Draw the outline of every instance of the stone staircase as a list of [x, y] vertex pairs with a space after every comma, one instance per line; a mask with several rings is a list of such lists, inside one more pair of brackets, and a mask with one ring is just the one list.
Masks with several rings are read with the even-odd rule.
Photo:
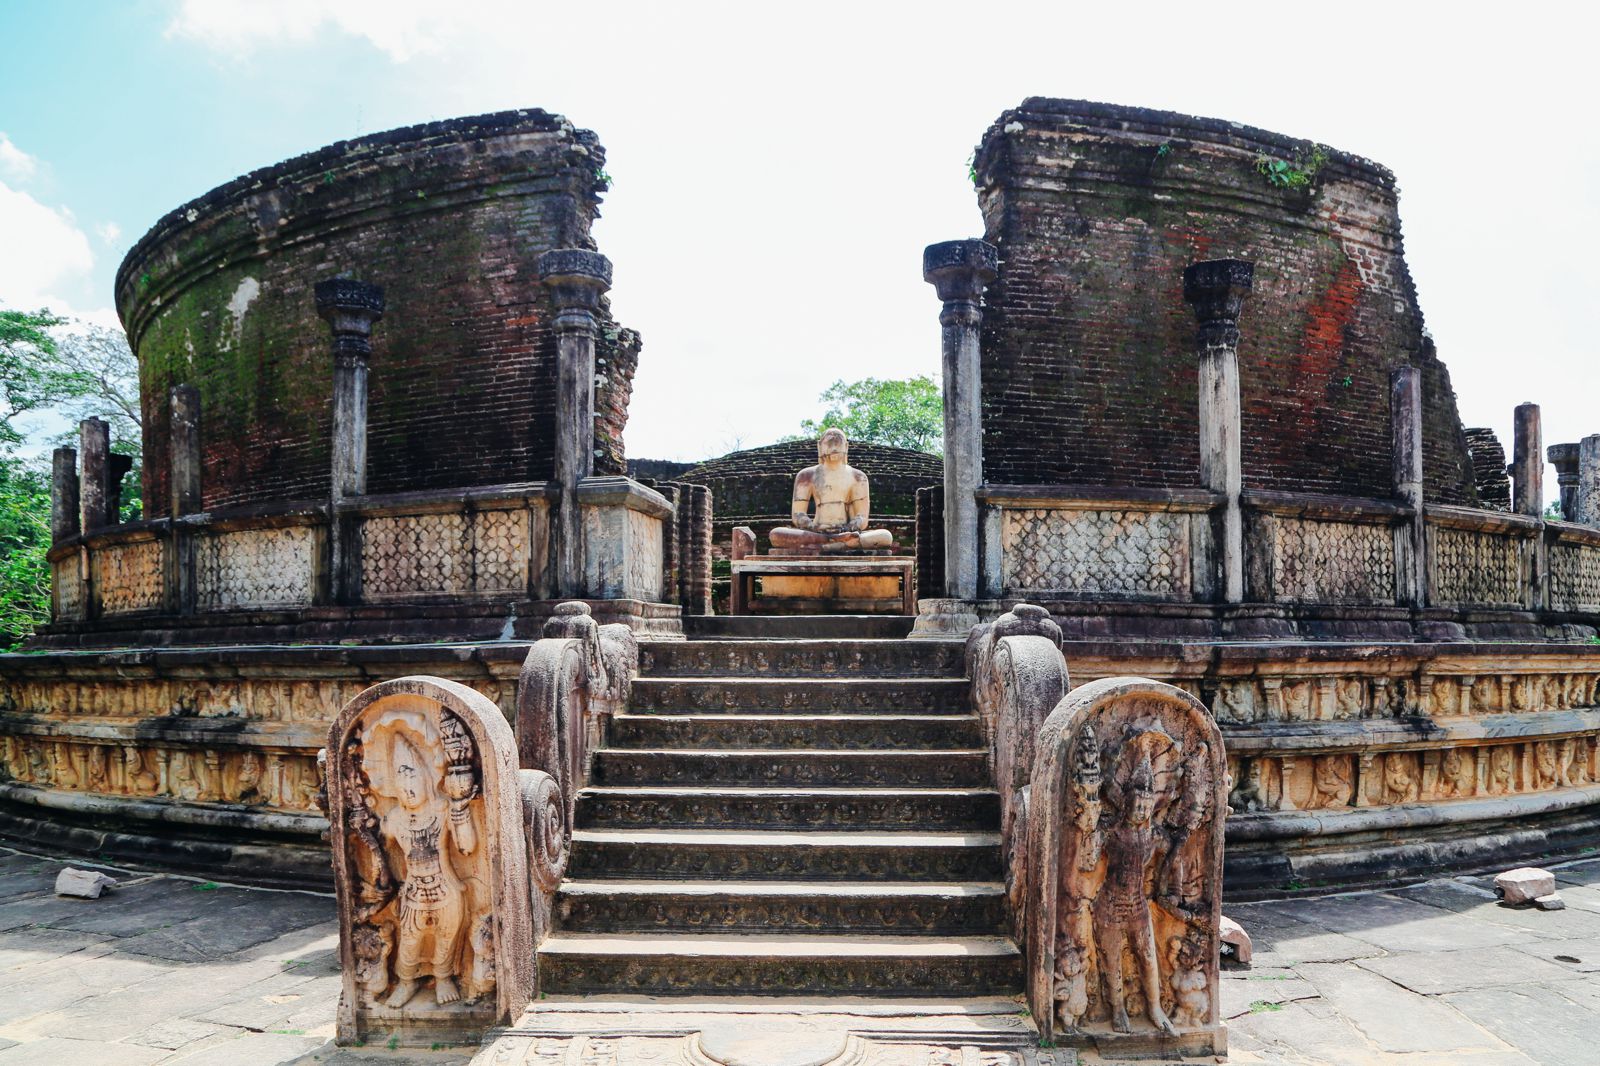
[[556, 929], [540, 950], [540, 988], [547, 995], [668, 995], [1007, 996], [1021, 991], [1021, 958], [1005, 927], [996, 794], [987, 781], [980, 724], [969, 708], [959, 644], [842, 637], [850, 628], [834, 622], [829, 639], [739, 639], [771, 630], [768, 619], [729, 619], [718, 626], [719, 639], [646, 644], [628, 715], [613, 720], [606, 745], [596, 756], [594, 783], [579, 794], [571, 868], [556, 900]]

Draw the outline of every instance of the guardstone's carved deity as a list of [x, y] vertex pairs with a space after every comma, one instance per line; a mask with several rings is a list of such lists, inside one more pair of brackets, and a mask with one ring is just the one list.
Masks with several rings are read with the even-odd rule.
[[1220, 734], [1204, 705], [1182, 690], [1145, 679], [1112, 678], [1083, 685], [1063, 698], [1041, 728], [1030, 789], [1030, 854], [1059, 858], [1031, 868], [1027, 910], [1029, 993], [1040, 1028], [1071, 1043], [1092, 1044], [1108, 1055], [1121, 1050], [1170, 1054], [1222, 1050], [1217, 978], [1222, 828], [1227, 809], [1227, 779]]

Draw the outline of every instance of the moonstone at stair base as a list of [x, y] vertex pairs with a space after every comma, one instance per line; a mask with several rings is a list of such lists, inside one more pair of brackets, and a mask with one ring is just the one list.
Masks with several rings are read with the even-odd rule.
[[98, 899], [104, 890], [116, 885], [116, 880], [98, 871], [82, 870], [70, 867], [61, 869], [56, 881], [55, 889], [56, 895], [78, 897], [89, 899]]

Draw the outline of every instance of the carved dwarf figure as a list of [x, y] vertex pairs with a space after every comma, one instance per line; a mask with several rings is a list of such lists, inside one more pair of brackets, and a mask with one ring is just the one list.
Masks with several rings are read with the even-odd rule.
[[1397, 804], [1408, 802], [1412, 797], [1412, 793], [1416, 783], [1415, 769], [1413, 764], [1414, 756], [1403, 753], [1390, 753], [1384, 759], [1383, 782], [1383, 793], [1384, 803]]
[[241, 756], [237, 779], [237, 800], [242, 803], [258, 802], [260, 798], [260, 787], [263, 770], [263, 765], [260, 755], [254, 752], [246, 752]]
[[1535, 787], [1542, 790], [1555, 787], [1558, 777], [1558, 765], [1556, 745], [1548, 740], [1534, 743], [1535, 779]]
[[1499, 795], [1515, 791], [1515, 766], [1512, 745], [1500, 745], [1491, 749], [1489, 771], [1489, 793]]
[[86, 773], [87, 779], [86, 787], [88, 791], [98, 793], [110, 792], [109, 781], [109, 768], [106, 748], [99, 745], [93, 745], [88, 748]]
[[1558, 748], [1558, 772], [1556, 784], [1561, 787], [1573, 787], [1581, 781], [1581, 768], [1579, 764], [1577, 739], [1569, 737], [1562, 740]]
[[886, 530], [869, 528], [870, 501], [868, 475], [848, 465], [848, 442], [842, 430], [828, 428], [818, 441], [818, 464], [804, 469], [796, 476], [792, 501], [791, 526], [774, 528], [768, 537], [773, 548], [819, 548], [830, 551], [887, 548], [893, 546], [893, 534]]
[[1472, 795], [1473, 789], [1473, 769], [1463, 750], [1457, 746], [1445, 750], [1442, 757], [1440, 788], [1441, 794], [1447, 797], [1459, 797]]
[[1132, 1032], [1124, 986], [1124, 948], [1131, 947], [1138, 965], [1148, 1018], [1161, 1032], [1176, 1036], [1176, 1030], [1162, 1007], [1160, 965], [1156, 948], [1147, 889], [1153, 868], [1167, 855], [1168, 843], [1162, 830], [1152, 822], [1157, 796], [1153, 771], [1148, 754], [1142, 754], [1126, 780], [1123, 816], [1105, 833], [1106, 877], [1092, 905], [1099, 962], [1114, 1031], [1125, 1033]]
[[443, 1006], [461, 998], [455, 981], [458, 944], [465, 916], [465, 891], [446, 857], [454, 850], [469, 856], [477, 847], [476, 833], [466, 806], [470, 797], [445, 799], [437, 795], [440, 773], [402, 731], [395, 734], [391, 756], [398, 804], [383, 817], [384, 835], [399, 846], [401, 865], [397, 920], [396, 987], [385, 1003], [392, 1008], [402, 1008], [416, 993], [421, 976], [434, 977], [436, 1002]]
[[1229, 804], [1235, 811], [1254, 811], [1263, 809], [1267, 806], [1264, 779], [1264, 760], [1258, 758], [1244, 759], [1243, 780], [1236, 784], [1229, 797]]
[[1188, 926], [1184, 935], [1171, 938], [1168, 945], [1168, 962], [1172, 975], [1170, 981], [1174, 994], [1174, 1022], [1180, 1026], [1189, 1027], [1204, 1024], [1210, 1004], [1207, 988], [1206, 959], [1208, 938], [1205, 930], [1198, 926]]
[[1309, 806], [1314, 810], [1348, 805], [1353, 794], [1351, 775], [1351, 761], [1348, 756], [1333, 754], [1317, 755], [1313, 762], [1312, 784], [1313, 791]]
[[353, 944], [356, 961], [357, 981], [375, 1001], [389, 986], [389, 962], [393, 947], [393, 935], [388, 927], [363, 924], [355, 927], [353, 931]]

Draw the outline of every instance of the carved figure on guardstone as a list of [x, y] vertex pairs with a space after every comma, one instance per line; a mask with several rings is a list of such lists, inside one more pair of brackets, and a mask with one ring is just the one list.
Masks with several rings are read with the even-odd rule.
[[1168, 960], [1175, 1003], [1172, 1017], [1176, 1025], [1190, 1027], [1203, 1024], [1210, 1005], [1205, 971], [1207, 942], [1203, 926], [1189, 926], [1183, 935], [1172, 937], [1168, 943]]
[[353, 933], [353, 945], [357, 967], [356, 982], [374, 999], [378, 999], [387, 991], [390, 982], [389, 969], [393, 945], [393, 930], [389, 925], [377, 926], [362, 924], [356, 926]]

